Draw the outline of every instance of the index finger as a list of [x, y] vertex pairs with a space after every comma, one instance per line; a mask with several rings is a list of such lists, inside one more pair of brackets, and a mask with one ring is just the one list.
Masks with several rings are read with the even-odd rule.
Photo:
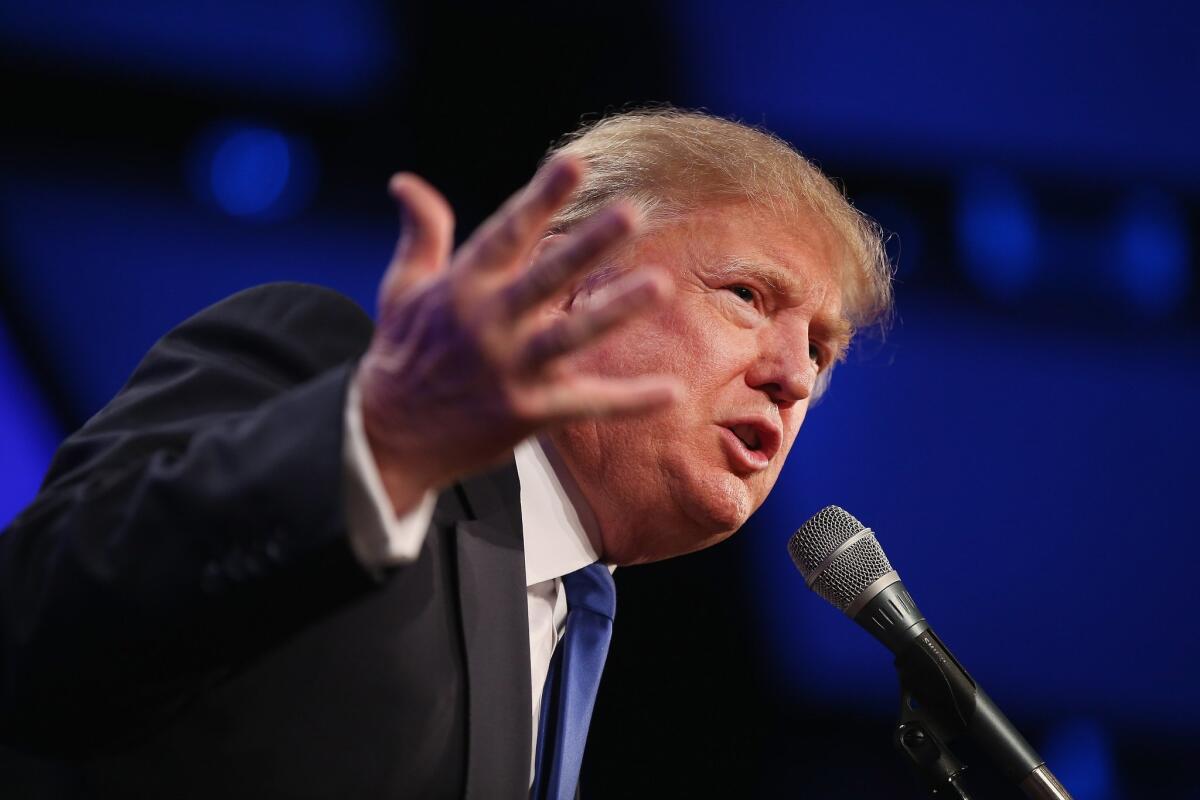
[[521, 277], [508, 287], [506, 302], [509, 317], [514, 318], [553, 296], [573, 279], [593, 268], [608, 254], [633, 234], [638, 224], [636, 211], [628, 203], [618, 202], [588, 219], [561, 241], [549, 246]]
[[547, 163], [526, 186], [519, 190], [473, 233], [463, 246], [458, 259], [466, 269], [485, 271], [499, 270], [519, 263], [538, 241], [551, 217], [564, 204], [580, 182], [584, 169], [581, 160], [571, 156], [559, 156]]

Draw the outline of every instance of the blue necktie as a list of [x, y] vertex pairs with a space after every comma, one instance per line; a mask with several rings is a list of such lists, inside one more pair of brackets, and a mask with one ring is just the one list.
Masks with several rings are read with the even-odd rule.
[[530, 800], [568, 800], [575, 796], [590, 721], [611, 637], [616, 600], [614, 583], [609, 569], [599, 562], [562, 577], [567, 597], [568, 611], [564, 636], [552, 656], [543, 692], [536, 757], [536, 772]]

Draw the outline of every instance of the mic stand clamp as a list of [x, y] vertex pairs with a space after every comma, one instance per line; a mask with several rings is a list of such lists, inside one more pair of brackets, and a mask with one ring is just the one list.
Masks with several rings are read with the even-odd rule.
[[920, 781], [935, 797], [955, 800], [970, 800], [958, 779], [967, 768], [951, 751], [939, 733], [937, 721], [914, 701], [912, 692], [901, 685], [900, 718], [894, 731], [893, 741], [897, 749], [906, 755]]

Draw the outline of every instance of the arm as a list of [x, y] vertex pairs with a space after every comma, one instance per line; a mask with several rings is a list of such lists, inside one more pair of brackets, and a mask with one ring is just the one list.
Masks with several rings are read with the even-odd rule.
[[[111, 741], [114, 727], [133, 734], [308, 622], [377, 585], [351, 552], [342, 484], [343, 411], [351, 381], [360, 395], [364, 436], [393, 515], [404, 518], [432, 492], [497, 461], [530, 434], [568, 419], [655, 411], [680, 394], [675, 382], [653, 376], [624, 379], [580, 375], [562, 367], [563, 358], [663, 299], [667, 283], [653, 270], [636, 271], [609, 284], [606, 300], [567, 314], [568, 288], [633, 235], [635, 220], [627, 206], [607, 209], [546, 246], [545, 225], [581, 179], [582, 164], [561, 158], [546, 167], [451, 256], [453, 218], [443, 198], [416, 176], [397, 176], [390, 186], [405, 215], [404, 233], [379, 290], [379, 325], [371, 335], [366, 317], [342, 301], [295, 303], [307, 290], [243, 293], [191, 319], [160, 341], [115, 400], [63, 447], [39, 496], [0, 539], [0, 736], [31, 746], [82, 749]], [[358, 365], [337, 364], [367, 347]]]
[[354, 560], [347, 542], [341, 483], [342, 419], [351, 363], [370, 338], [370, 321], [354, 304], [330, 292], [294, 284], [247, 290], [199, 314], [164, 337], [148, 354], [119, 395], [60, 448], [38, 498], [0, 536], [1, 733], [26, 745], [83, 746], [141, 726], [231, 669], [253, 650], [373, 585]]

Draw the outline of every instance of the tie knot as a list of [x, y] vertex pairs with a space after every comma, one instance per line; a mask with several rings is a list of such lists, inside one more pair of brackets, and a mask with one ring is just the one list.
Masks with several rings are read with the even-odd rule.
[[605, 617], [611, 620], [615, 618], [615, 585], [608, 567], [597, 562], [562, 577], [564, 585], [569, 609], [583, 608]]

